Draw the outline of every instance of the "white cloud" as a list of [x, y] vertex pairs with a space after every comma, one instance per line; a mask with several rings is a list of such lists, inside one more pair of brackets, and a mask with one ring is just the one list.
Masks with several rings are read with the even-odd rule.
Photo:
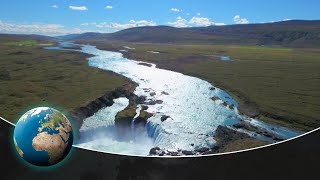
[[235, 15], [237, 16], [234, 16], [233, 20], [235, 23], [236, 24], [247, 24], [250, 22], [245, 18], [241, 18], [241, 16], [239, 15]]
[[0, 33], [15, 34], [31, 34], [50, 35], [60, 35], [74, 33], [83, 33], [84, 31], [77, 28], [67, 28], [59, 24], [52, 24], [36, 23], [32, 23], [28, 24], [24, 23], [15, 23], [9, 22], [11, 23], [0, 21]]
[[53, 5], [50, 7], [54, 8], [58, 8], [58, 5]]
[[216, 23], [209, 20], [211, 19], [204, 17], [194, 17], [190, 19], [189, 24], [196, 26], [208, 26], [217, 25], [217, 26], [226, 25], [223, 23]]
[[83, 24], [79, 24], [82, 26], [89, 26], [89, 23], [81, 23]]
[[114, 29], [124, 29], [136, 27], [147, 26], [154, 26], [158, 25], [156, 23], [152, 21], [142, 20], [137, 21], [135, 20], [130, 20], [129, 23], [122, 24], [120, 23], [115, 23], [105, 24], [104, 27], [110, 27]]
[[[125, 29], [129, 28], [138, 27], [134, 24], [130, 23], [126, 24], [116, 23], [111, 23], [110, 26], [111, 28], [116, 29]], [[97, 27], [102, 27], [99, 25], [97, 25]]]
[[168, 22], [169, 25], [176, 27], [186, 27], [203, 26], [210, 26], [214, 25], [219, 26], [225, 25], [225, 23], [218, 23], [210, 21], [210, 19], [205, 17], [193, 17], [188, 21], [185, 19], [179, 16], [180, 17], [177, 17], [176, 21], [172, 22]]
[[86, 22], [79, 24], [82, 26], [88, 26], [93, 25], [91, 26], [95, 26], [99, 23], [94, 22], [88, 23], [90, 22]]
[[74, 10], [82, 11], [87, 10], [88, 10], [86, 6], [69, 6], [69, 9]]
[[187, 22], [188, 24], [187, 20], [179, 16], [180, 17], [177, 17], [176, 21], [172, 22], [168, 22], [168, 24], [173, 26], [176, 27], [188, 27]]
[[269, 21], [269, 23], [273, 23], [287, 21], [291, 21], [293, 19], [284, 19], [280, 20], [275, 20]]
[[110, 27], [110, 25], [108, 23], [104, 22], [100, 23], [94, 23], [96, 24], [92, 23], [91, 24], [98, 28], [101, 28]]
[[139, 21], [133, 20], [131, 20], [127, 23], [113, 23], [105, 22], [95, 23], [97, 22], [91, 23], [83, 23], [79, 25], [86, 26], [93, 26], [100, 29], [108, 30], [108, 32], [114, 30], [118, 30], [130, 28], [136, 27], [147, 26], [153, 26], [157, 25], [156, 23], [152, 21], [142, 20], [137, 20]]
[[110, 10], [113, 9], [113, 6], [108, 5], [109, 6], [107, 6], [104, 8]]
[[197, 13], [198, 16], [202, 15], [200, 14], [202, 13]]
[[175, 8], [171, 8], [170, 11], [175, 12], [181, 12], [182, 10]]

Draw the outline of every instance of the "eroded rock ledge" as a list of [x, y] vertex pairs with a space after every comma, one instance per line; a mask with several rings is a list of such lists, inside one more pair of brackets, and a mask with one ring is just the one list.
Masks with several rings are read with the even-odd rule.
[[112, 106], [114, 102], [113, 99], [116, 99], [120, 97], [125, 97], [129, 99], [130, 103], [135, 102], [139, 100], [139, 97], [137, 96], [133, 93], [137, 85], [138, 84], [131, 83], [133, 84], [126, 84], [122, 87], [116, 88], [112, 91], [108, 92], [100, 97], [80, 107], [73, 110], [69, 113], [71, 118], [74, 122], [73, 127], [75, 131], [79, 132], [81, 125], [82, 127], [83, 121], [84, 119], [91, 116], [95, 113], [102, 108], [110, 106]]
[[[123, 110], [117, 113], [116, 117], [115, 118], [115, 124], [117, 131], [118, 137], [122, 140], [126, 141], [131, 140], [134, 135], [134, 134], [138, 134], [144, 132], [145, 130], [145, 126], [147, 122], [147, 119], [152, 116], [152, 114], [145, 111], [148, 107], [146, 106], [140, 105], [145, 102], [145, 98], [143, 95], [142, 97], [138, 97], [129, 99], [129, 106]], [[141, 107], [139, 114], [136, 118], [138, 106], [139, 104]]]

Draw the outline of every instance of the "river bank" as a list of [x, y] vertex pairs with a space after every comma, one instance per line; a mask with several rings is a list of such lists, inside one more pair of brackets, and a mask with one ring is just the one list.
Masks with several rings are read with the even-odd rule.
[[[117, 137], [123, 141], [129, 141], [133, 140], [132, 133], [132, 129], [134, 134], [140, 134], [144, 132], [147, 121], [147, 119], [153, 115], [145, 111], [148, 107], [143, 105], [138, 116], [137, 113], [138, 106], [145, 103], [145, 97], [138, 97], [133, 92], [137, 85], [127, 84], [122, 87], [116, 89], [96, 99], [81, 107], [74, 110], [69, 114], [72, 119], [75, 122], [74, 127], [78, 132], [77, 140], [81, 140], [81, 135], [80, 130], [84, 120], [87, 118], [92, 116], [103, 108], [109, 107], [113, 105], [115, 99], [122, 97], [129, 99], [129, 105], [123, 110], [117, 113], [114, 120], [116, 129]], [[228, 152], [256, 147], [268, 144], [271, 142], [256, 139], [244, 133], [219, 125], [212, 138], [216, 138], [216, 145], [212, 148], [197, 148], [194, 150], [187, 150], [179, 149], [176, 151], [164, 149], [157, 147], [151, 148], [149, 154], [151, 156], [172, 156], [195, 155], [215, 154], [216, 153]], [[237, 129], [246, 129], [261, 134], [261, 130], [252, 126], [248, 123], [243, 121], [233, 126]], [[264, 131], [264, 135], [271, 137], [276, 140], [282, 140], [268, 132]], [[171, 116], [162, 116], [160, 121], [165, 121]], [[132, 127], [132, 120], [135, 119], [134, 124], [134, 130]], [[191, 146], [195, 146], [192, 143]]]
[[[133, 81], [138, 84], [133, 93], [119, 89], [116, 95], [113, 93], [105, 95], [90, 103], [85, 106], [78, 109], [74, 116], [79, 118], [78, 123], [83, 120], [87, 122], [85, 126], [86, 131], [80, 132], [80, 140], [85, 133], [85, 141], [82, 140], [78, 146], [87, 148], [120, 153], [125, 149], [125, 152], [132, 154], [146, 153], [146, 149], [140, 149], [139, 143], [141, 138], [145, 139], [148, 144], [146, 147], [152, 149], [152, 145], [160, 147], [174, 152], [180, 149], [186, 152], [196, 152], [199, 148], [204, 153], [215, 153], [234, 141], [238, 138], [245, 139], [243, 145], [250, 148], [254, 141], [263, 144], [262, 141], [275, 142], [295, 136], [301, 132], [295, 132], [285, 128], [279, 127], [274, 127], [246, 117], [239, 115], [237, 110], [238, 104], [226, 93], [222, 90], [201, 79], [184, 75], [183, 74], [156, 68], [154, 64], [150, 64], [147, 66], [141, 62], [128, 59], [124, 57], [119, 53], [99, 50], [92, 46], [82, 46], [81, 52], [95, 55], [88, 59], [89, 66], [95, 67], [101, 69], [114, 72], [129, 78]], [[109, 117], [102, 122], [100, 130], [94, 131], [98, 126], [95, 122], [90, 122], [97, 118], [107, 117], [102, 113], [115, 113], [111, 108], [113, 100], [120, 97], [125, 97], [130, 102], [116, 112], [115, 117]], [[217, 129], [226, 128], [230, 131], [235, 132], [235, 138], [227, 138], [222, 141], [223, 138], [214, 136]], [[98, 131], [103, 132], [103, 136], [96, 134]], [[137, 139], [136, 129], [140, 134]], [[138, 143], [136, 148], [132, 142]], [[96, 139], [98, 136], [101, 140]]]
[[[77, 140], [81, 140], [81, 135], [80, 130], [84, 120], [87, 118], [92, 116], [103, 108], [109, 107], [113, 105], [115, 99], [122, 97], [129, 99], [129, 105], [123, 110], [117, 113], [114, 120], [116, 129], [117, 137], [123, 141], [129, 141], [133, 140], [132, 131], [133, 130], [135, 134], [140, 134], [144, 132], [147, 121], [147, 119], [153, 115], [145, 111], [148, 107], [143, 105], [138, 116], [137, 113], [138, 106], [145, 103], [145, 97], [138, 97], [133, 92], [137, 85], [127, 84], [122, 87], [116, 89], [96, 99], [81, 107], [74, 110], [69, 114], [72, 119], [75, 122], [74, 127], [78, 132]], [[194, 155], [199, 155], [212, 154], [224, 152], [228, 152], [256, 147], [268, 144], [271, 142], [264, 141], [251, 137], [247, 134], [222, 126], [218, 126], [218, 127], [214, 134], [213, 138], [217, 139], [216, 145], [212, 148], [197, 148], [194, 150], [185, 150], [181, 149], [176, 151], [161, 149], [158, 147], [151, 148], [149, 154], [151, 156], [171, 156]], [[240, 123], [233, 125], [238, 129], [245, 129], [260, 133], [261, 129], [255, 128], [242, 120]], [[283, 140], [278, 138], [270, 133], [264, 131], [265, 135], [271, 137], [273, 136], [275, 140]], [[165, 121], [171, 116], [162, 116], [160, 121]], [[132, 129], [132, 120], [135, 119], [134, 124], [134, 129]], [[191, 146], [195, 146], [192, 143]]]
[[[195, 45], [157, 44], [115, 42], [93, 41], [81, 41], [84, 43], [89, 43], [97, 46], [101, 49], [122, 52], [124, 56], [130, 59], [136, 59], [157, 64], [157, 67], [175, 71], [203, 79], [227, 91], [240, 105], [238, 109], [242, 114], [262, 120], [268, 123], [276, 124], [300, 130], [311, 130], [320, 126], [319, 114], [317, 110], [319, 105], [319, 86], [315, 86], [317, 82], [315, 75], [319, 75], [316, 68], [320, 65], [316, 59], [318, 52], [313, 50], [303, 49], [272, 48], [264, 47], [219, 46]], [[230, 55], [233, 61], [227, 62], [222, 62], [213, 57], [206, 56], [210, 54]], [[135, 49], [121, 51], [123, 46], [128, 46]], [[156, 54], [148, 53], [152, 50], [160, 52]]]

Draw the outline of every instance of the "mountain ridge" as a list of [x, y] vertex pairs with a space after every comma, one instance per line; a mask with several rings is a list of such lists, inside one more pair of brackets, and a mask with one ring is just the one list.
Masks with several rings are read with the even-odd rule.
[[147, 43], [156, 43], [201, 44], [229, 44], [252, 45], [278, 45], [285, 46], [308, 47], [320, 47], [320, 20], [291, 20], [289, 21], [284, 21], [272, 23], [246, 24], [239, 24], [220, 26], [196, 27], [179, 28], [168, 26], [147, 26], [131, 28], [112, 33], [99, 33], [89, 32], [77, 35], [72, 38], [67, 38], [70, 40], [102, 40]]

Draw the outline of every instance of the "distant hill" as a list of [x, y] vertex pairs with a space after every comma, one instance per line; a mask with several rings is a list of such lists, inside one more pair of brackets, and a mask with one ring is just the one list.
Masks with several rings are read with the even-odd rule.
[[80, 36], [80, 35], [84, 35], [82, 34], [70, 34], [66, 35], [56, 36], [55, 38], [59, 39], [66, 40], [74, 39]]
[[32, 35], [16, 34], [0, 34], [0, 40], [3, 41], [11, 41], [26, 40], [30, 39], [34, 40], [43, 41], [51, 41], [55, 39], [54, 37], [45, 36], [41, 35], [37, 35], [31, 34]]
[[212, 44], [234, 44], [257, 45], [276, 45], [302, 47], [320, 47], [320, 20], [293, 20], [289, 21], [285, 21], [272, 23], [256, 24], [231, 25], [221, 26], [198, 27], [186, 28], [177, 28], [166, 26], [153, 26], [139, 27], [122, 30], [114, 33], [86, 33], [77, 35], [69, 39], [76, 40], [104, 40], [117, 41], [134, 42], [157, 43], [189, 43]]

